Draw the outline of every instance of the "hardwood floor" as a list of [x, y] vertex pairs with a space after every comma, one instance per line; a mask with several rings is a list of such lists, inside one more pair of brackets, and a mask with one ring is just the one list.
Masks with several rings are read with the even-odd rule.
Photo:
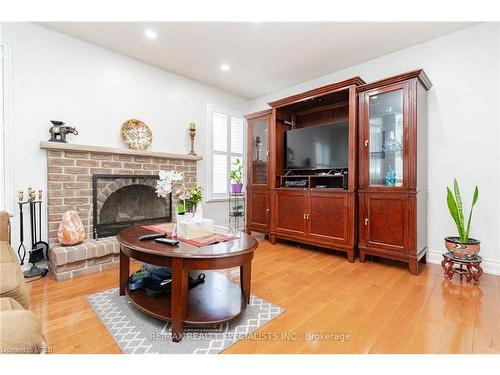
[[[500, 277], [484, 274], [480, 285], [468, 286], [455, 279], [451, 282], [444, 279], [440, 266], [428, 264], [420, 276], [411, 276], [404, 264], [368, 261], [364, 264], [347, 262], [345, 256], [295, 246], [291, 243], [279, 243], [273, 246], [268, 241], [261, 241], [255, 255], [252, 273], [252, 293], [287, 309], [284, 313], [255, 332], [253, 338], [240, 341], [223, 353], [500, 353]], [[55, 353], [120, 353], [120, 349], [87, 302], [86, 295], [118, 286], [118, 267], [103, 272], [61, 282], [45, 278], [28, 284], [32, 298], [31, 309], [42, 318], [45, 337]], [[307, 332], [350, 335], [349, 340], [332, 340], [327, 337], [305, 340]]]

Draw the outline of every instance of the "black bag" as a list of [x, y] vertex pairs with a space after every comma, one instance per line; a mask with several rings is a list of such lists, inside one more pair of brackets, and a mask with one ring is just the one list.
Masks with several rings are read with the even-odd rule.
[[[145, 283], [143, 287], [145, 291], [147, 296], [152, 297], [157, 297], [171, 292], [172, 279], [166, 279], [160, 282], [157, 280], [148, 278]], [[200, 284], [204, 283], [205, 274], [201, 273], [195, 278], [189, 276], [188, 284], [188, 288], [191, 289], [195, 287]]]
[[[155, 297], [170, 293], [171, 291], [172, 277], [172, 273], [170, 267], [157, 267], [146, 265], [141, 268], [149, 273], [142, 287], [145, 291], [147, 296], [151, 297]], [[195, 278], [189, 276], [188, 284], [189, 289], [193, 288], [202, 283], [204, 284], [205, 274], [201, 273]]]

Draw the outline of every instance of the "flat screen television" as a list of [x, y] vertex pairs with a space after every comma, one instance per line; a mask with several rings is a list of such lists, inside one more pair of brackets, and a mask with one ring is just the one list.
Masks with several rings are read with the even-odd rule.
[[348, 168], [348, 141], [349, 135], [348, 122], [342, 122], [333, 124], [314, 126], [290, 130], [286, 131], [284, 135], [285, 159], [285, 170], [312, 170], [342, 168]]

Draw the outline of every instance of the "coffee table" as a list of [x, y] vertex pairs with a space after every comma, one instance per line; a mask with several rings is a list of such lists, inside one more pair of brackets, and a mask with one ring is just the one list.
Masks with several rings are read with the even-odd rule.
[[[202, 247], [197, 247], [181, 241], [177, 247], [158, 243], [153, 240], [138, 241], [140, 235], [155, 233], [138, 225], [134, 225], [120, 232], [117, 237], [120, 247], [120, 278], [119, 285], [120, 295], [127, 294], [131, 302], [142, 311], [161, 320], [171, 321], [172, 339], [176, 343], [182, 339], [184, 324], [201, 325], [222, 323], [238, 317], [250, 301], [251, 263], [258, 244], [254, 238], [243, 232], [236, 232], [236, 239]], [[172, 267], [172, 286], [171, 293], [158, 297], [149, 297], [142, 289], [131, 291], [127, 288], [130, 274], [130, 258], [160, 266]], [[188, 277], [191, 270], [203, 271], [206, 275], [205, 282], [189, 290], [188, 285]], [[240, 266], [240, 286], [223, 275], [213, 271]]]

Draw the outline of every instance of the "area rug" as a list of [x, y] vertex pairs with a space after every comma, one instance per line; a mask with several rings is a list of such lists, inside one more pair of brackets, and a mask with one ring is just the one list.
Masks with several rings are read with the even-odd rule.
[[227, 348], [242, 339], [251, 336], [252, 332], [264, 325], [284, 312], [285, 309], [270, 303], [254, 295], [251, 294], [250, 303], [241, 315], [232, 321], [216, 325], [198, 326], [185, 326], [183, 340], [178, 343], [171, 342], [171, 334], [170, 323], [159, 320], [149, 316], [139, 310], [129, 301], [127, 296], [119, 296], [118, 287], [86, 297], [90, 304], [124, 353], [133, 354], [216, 354]]

